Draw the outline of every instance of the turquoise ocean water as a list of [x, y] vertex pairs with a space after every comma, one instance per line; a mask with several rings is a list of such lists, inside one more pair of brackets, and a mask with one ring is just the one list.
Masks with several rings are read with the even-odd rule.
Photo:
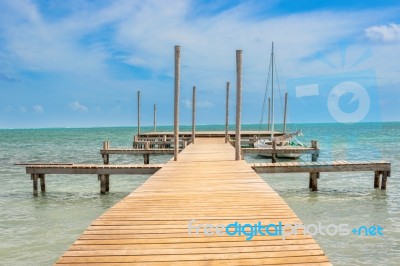
[[[0, 130], [0, 265], [52, 265], [86, 228], [97, 217], [145, 181], [149, 176], [111, 176], [110, 194], [100, 196], [97, 175], [49, 175], [46, 179], [47, 192], [36, 197], [32, 196], [32, 182], [23, 167], [13, 166], [19, 162], [52, 162], [103, 163], [99, 153], [103, 140], [109, 140], [112, 147], [130, 147], [136, 128], [92, 128], [88, 129], [18, 129]], [[303, 124], [291, 129], [302, 128], [304, 136], [299, 139], [308, 145], [311, 139], [319, 140], [321, 148], [320, 161], [329, 160], [387, 160], [392, 162], [392, 173], [388, 180], [388, 189], [384, 191], [373, 189], [373, 173], [322, 173], [319, 182], [319, 192], [310, 192], [308, 188], [308, 174], [284, 174], [262, 175], [263, 179], [284, 198], [305, 224], [321, 222], [321, 224], [347, 224], [352, 227], [378, 225], [384, 228], [384, 236], [315, 236], [318, 242], [335, 265], [399, 265], [400, 257], [400, 123], [365, 123], [352, 125], [332, 124]], [[111, 163], [143, 163], [142, 156], [114, 156], [111, 157]], [[150, 156], [151, 163], [163, 163], [170, 159], [170, 156]], [[223, 126], [198, 126], [198, 130], [222, 130]], [[262, 162], [267, 160], [254, 156], [245, 156], [248, 162]], [[246, 125], [243, 129], [259, 130], [259, 125]], [[159, 131], [171, 131], [172, 127], [159, 127]], [[301, 160], [310, 161], [310, 157], [303, 155]], [[152, 128], [142, 128], [143, 132]]]

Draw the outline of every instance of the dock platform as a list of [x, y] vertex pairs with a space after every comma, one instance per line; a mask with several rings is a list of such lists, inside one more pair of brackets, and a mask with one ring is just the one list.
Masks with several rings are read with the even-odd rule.
[[309, 173], [310, 175], [309, 188], [313, 191], [318, 191], [317, 184], [321, 172], [361, 172], [370, 171], [374, 172], [374, 188], [386, 189], [387, 177], [390, 177], [391, 169], [391, 163], [384, 161], [335, 161], [331, 162], [292, 162], [270, 163], [255, 163], [250, 166], [258, 173]]
[[147, 265], [297, 265], [301, 264], [314, 265], [331, 265], [328, 258], [321, 249], [312, 236], [300, 233], [282, 238], [282, 236], [256, 235], [250, 240], [246, 240], [246, 236], [218, 234], [218, 225], [227, 225], [237, 222], [243, 224], [255, 224], [260, 222], [264, 225], [271, 224], [302, 224], [302, 222], [279, 195], [243, 160], [235, 161], [235, 148], [218, 138], [198, 138], [195, 144], [191, 144], [180, 153], [178, 161], [171, 160], [152, 176], [142, 185], [94, 221], [56, 263], [56, 265], [126, 265], [130, 264]]

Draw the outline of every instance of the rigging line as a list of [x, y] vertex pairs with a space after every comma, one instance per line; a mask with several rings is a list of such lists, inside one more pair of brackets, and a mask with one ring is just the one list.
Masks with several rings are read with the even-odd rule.
[[280, 85], [280, 77], [278, 75], [278, 66], [280, 71], [281, 70], [277, 55], [276, 57], [275, 55], [275, 67], [276, 71], [275, 72], [278, 90], [279, 90], [279, 95], [280, 101], [279, 101], [281, 112], [282, 115], [284, 112], [284, 108], [282, 102], [283, 102], [282, 97], [282, 91]]
[[265, 106], [267, 101], [269, 88], [269, 84], [271, 68], [271, 64], [270, 64], [268, 69], [267, 80], [266, 87], [264, 95], [263, 103], [262, 108], [262, 112], [260, 120], [259, 129], [259, 134], [260, 136], [261, 128], [263, 121], [265, 113]]

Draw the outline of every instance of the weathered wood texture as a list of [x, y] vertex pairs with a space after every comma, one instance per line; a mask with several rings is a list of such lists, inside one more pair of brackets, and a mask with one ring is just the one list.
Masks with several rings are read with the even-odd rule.
[[390, 171], [391, 165], [390, 163], [383, 161], [367, 161], [363, 162], [357, 161], [352, 162], [346, 161], [335, 161], [331, 162], [292, 162], [270, 163], [255, 163], [250, 166], [258, 173], [281, 173], [304, 172], [334, 172], [357, 171]]
[[252, 240], [246, 241], [244, 236], [206, 236], [201, 230], [197, 236], [194, 228], [189, 236], [188, 226], [191, 219], [195, 219], [194, 225], [205, 224], [227, 224], [235, 222], [254, 224], [261, 220], [262, 224], [277, 223], [302, 223], [282, 198], [257, 175], [245, 161], [235, 161], [235, 149], [230, 145], [225, 143], [223, 137], [219, 139], [197, 139], [195, 145], [190, 145], [180, 153], [178, 161], [170, 160], [163, 168], [148, 179], [145, 183], [98, 218], [89, 227], [57, 262], [57, 265], [233, 265], [332, 265], [312, 236], [300, 234], [287, 237], [285, 241], [279, 236], [254, 236]]
[[137, 174], [153, 174], [163, 167], [163, 164], [139, 165], [134, 164], [130, 165], [107, 165], [85, 164], [75, 164], [71, 165], [26, 165], [26, 173], [29, 174], [110, 174], [117, 174], [121, 175], [126, 174], [130, 175]]
[[277, 146], [276, 147], [275, 149], [269, 148], [242, 148], [242, 154], [253, 154], [270, 155], [275, 153], [276, 154], [289, 154], [287, 153], [294, 154], [319, 154], [319, 150], [317, 149], [304, 147], [290, 146], [285, 146], [281, 147]]
[[100, 150], [100, 154], [130, 154], [134, 155], [147, 154], [154, 154], [152, 155], [162, 154], [166, 155], [170, 154], [174, 154], [174, 149], [172, 148], [157, 148], [143, 149], [139, 149], [119, 148], [111, 148], [113, 149], [104, 150]]

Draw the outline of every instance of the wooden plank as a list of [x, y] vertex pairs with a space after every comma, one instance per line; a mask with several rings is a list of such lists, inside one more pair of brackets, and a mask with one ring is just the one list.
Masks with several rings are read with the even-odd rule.
[[[92, 224], [57, 262], [56, 265], [125, 265], [129, 264], [152, 265], [256, 265], [267, 264], [282, 265], [291, 264], [330, 265], [329, 260], [319, 246], [311, 236], [302, 234], [292, 235], [283, 240], [281, 236], [254, 236], [252, 240], [246, 240], [246, 236], [213, 235], [208, 237], [202, 230], [200, 224], [228, 224], [236, 222], [253, 224], [259, 221], [265, 224], [303, 223], [272, 188], [259, 177], [245, 161], [234, 161], [234, 147], [224, 143], [224, 139], [204, 139], [197, 137], [195, 145], [190, 145], [181, 152], [178, 161], [170, 161], [161, 169], [148, 179], [145, 183], [98, 218]], [[290, 164], [286, 163], [276, 164], [257, 164], [252, 167], [287, 168]], [[189, 223], [193, 219], [192, 226], [199, 226], [199, 236], [193, 228], [189, 236]], [[104, 166], [107, 171], [113, 168]]]
[[272, 164], [252, 165], [251, 167], [258, 173], [292, 173], [299, 172], [297, 173], [306, 172], [343, 172], [348, 171], [352, 172], [365, 171], [390, 171], [391, 167], [391, 164], [387, 162], [374, 162], [362, 163], [358, 162], [336, 161], [331, 162], [295, 162], [290, 164], [286, 164], [278, 163]]
[[128, 175], [137, 174], [153, 174], [163, 167], [163, 164], [134, 165], [99, 165], [77, 164], [71, 165], [30, 165], [26, 166], [26, 173], [29, 174], [37, 173], [40, 174], [130, 174]]

